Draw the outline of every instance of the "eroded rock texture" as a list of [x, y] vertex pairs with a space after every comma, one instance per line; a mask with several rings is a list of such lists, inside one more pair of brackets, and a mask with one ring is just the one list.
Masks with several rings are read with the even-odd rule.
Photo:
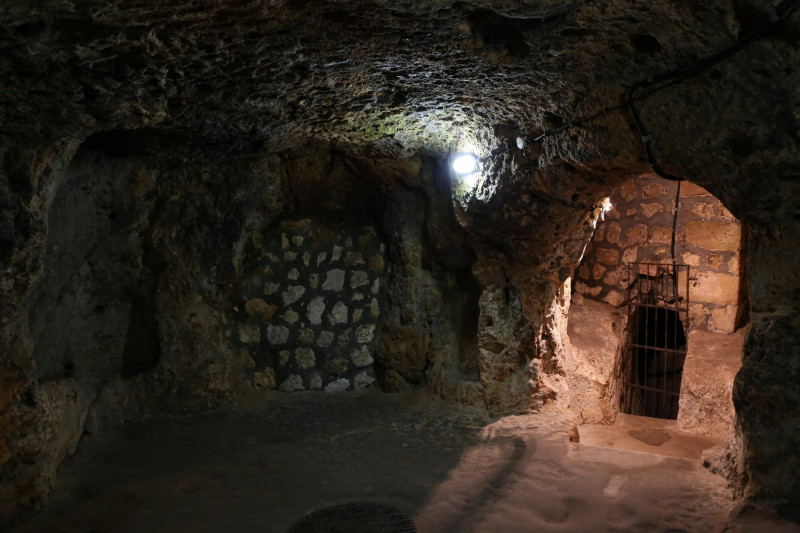
[[[375, 372], [385, 391], [423, 385], [436, 394], [505, 411], [529, 410], [547, 402], [570, 406], [563, 340], [569, 297], [565, 284], [589, 237], [601, 200], [613, 186], [646, 170], [638, 134], [618, 111], [534, 143], [537, 134], [619, 102], [627, 86], [652, 74], [683, 65], [722, 49], [766, 19], [770, 2], [441, 1], [274, 1], [9, 2], [0, 7], [0, 262], [0, 506], [4, 520], [41, 502], [53, 484], [55, 467], [87, 430], [137, 415], [192, 410], [241, 401], [256, 390], [247, 362], [231, 341], [236, 287], [258, 266], [266, 232], [289, 217], [375, 226], [387, 247], [385, 305], [375, 339]], [[741, 443], [736, 477], [747, 495], [776, 504], [798, 504], [800, 481], [790, 475], [800, 460], [797, 349], [800, 344], [797, 206], [800, 121], [797, 16], [734, 57], [640, 102], [661, 165], [707, 188], [749, 229], [748, 277], [753, 321], [734, 393]], [[485, 159], [473, 185], [451, 179], [446, 158], [457, 150], [472, 150]]]

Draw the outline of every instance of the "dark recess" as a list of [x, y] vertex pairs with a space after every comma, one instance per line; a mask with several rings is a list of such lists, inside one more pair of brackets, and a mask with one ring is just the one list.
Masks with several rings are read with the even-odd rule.
[[111, 158], [122, 158], [140, 155], [144, 152], [144, 143], [141, 138], [136, 132], [128, 130], [113, 130], [109, 131], [96, 133], [88, 137], [81, 146], [82, 149], [99, 152]]
[[646, 34], [638, 34], [630, 36], [630, 41], [635, 50], [646, 54], [652, 57], [661, 51], [661, 46], [658, 40], [653, 36]]

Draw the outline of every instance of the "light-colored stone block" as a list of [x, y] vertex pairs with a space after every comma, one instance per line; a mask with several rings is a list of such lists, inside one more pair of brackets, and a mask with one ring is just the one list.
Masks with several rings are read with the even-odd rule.
[[243, 324], [238, 327], [239, 339], [240, 341], [246, 344], [256, 344], [260, 342], [260, 330], [258, 326], [249, 324]]
[[727, 439], [733, 434], [735, 417], [734, 407], [732, 401], [732, 391], [734, 379], [741, 366], [744, 340], [743, 331], [732, 334], [713, 333], [694, 329], [689, 332], [680, 396], [680, 404], [677, 421], [678, 429], [720, 439]]
[[613, 421], [619, 406], [619, 379], [614, 375], [620, 344], [619, 334], [623, 322], [617, 309], [603, 303], [586, 300], [583, 306], [574, 306], [570, 308], [568, 323], [568, 341], [565, 348], [567, 352], [566, 362], [572, 409], [580, 422], [589, 423], [609, 423]]
[[328, 291], [340, 291], [344, 288], [345, 275], [345, 271], [341, 269], [332, 269], [327, 272], [325, 281], [323, 284], [322, 289]]
[[638, 261], [638, 248], [634, 247], [624, 249], [622, 258], [624, 264]]
[[351, 353], [351, 358], [353, 362], [356, 367], [361, 368], [372, 364], [374, 361], [367, 346], [362, 346]]
[[320, 325], [322, 321], [322, 315], [325, 310], [325, 305], [324, 298], [320, 296], [317, 296], [310, 301], [307, 306], [307, 313], [306, 315], [311, 325]]
[[334, 338], [334, 333], [330, 331], [321, 331], [317, 339], [317, 345], [321, 347], [326, 347], [330, 346], [333, 342]]
[[271, 320], [277, 308], [276, 306], [268, 304], [262, 299], [258, 298], [254, 298], [247, 301], [245, 305], [245, 310], [248, 316], [252, 320], [258, 319], [265, 320]]
[[355, 271], [351, 273], [350, 287], [354, 289], [369, 284], [368, 274], [364, 271]]
[[348, 312], [349, 310], [346, 304], [338, 300], [331, 311], [328, 316], [328, 320], [331, 325], [344, 324], [348, 322]]
[[312, 329], [306, 328], [302, 328], [298, 334], [297, 341], [302, 344], [310, 344], [314, 341], [315, 337], [315, 333]]
[[607, 265], [615, 265], [619, 263], [619, 252], [617, 249], [607, 248], [598, 248], [595, 253], [595, 255], [598, 261]]
[[711, 313], [710, 328], [714, 331], [726, 333], [733, 333], [735, 330], [735, 326], [737, 310], [736, 306], [729, 305], [724, 307], [712, 309]]
[[697, 272], [695, 281], [691, 282], [690, 295], [690, 301], [713, 303], [719, 305], [738, 305], [739, 281], [739, 277], [721, 273], [703, 272]]
[[268, 295], [272, 295], [276, 293], [279, 289], [280, 287], [277, 283], [271, 282], [267, 282], [264, 287], [263, 294]]
[[701, 263], [701, 258], [699, 254], [689, 252], [681, 253], [681, 258], [684, 264], [692, 266], [699, 266]]
[[381, 272], [384, 267], [384, 261], [382, 256], [378, 255], [372, 255], [368, 261], [368, 265], [370, 269], [376, 272]]
[[608, 243], [613, 244], [617, 244], [620, 242], [620, 238], [622, 229], [620, 224], [617, 222], [612, 222], [607, 225], [606, 235], [606, 239]]
[[705, 221], [691, 221], [686, 224], [685, 234], [687, 243], [702, 248], [710, 250], [725, 250], [738, 251], [740, 247], [741, 233], [740, 227], [736, 224]]
[[282, 345], [287, 343], [289, 335], [289, 330], [284, 326], [271, 324], [267, 326], [267, 339], [271, 345]]
[[602, 286], [590, 287], [586, 284], [576, 280], [575, 287], [576, 292], [594, 297], [598, 295], [602, 292], [603, 288]]
[[722, 255], [709, 253], [706, 259], [708, 266], [715, 270], [719, 270], [723, 260]]
[[710, 202], [696, 202], [691, 209], [691, 213], [697, 216], [704, 218], [712, 218], [716, 216], [715, 204]]
[[297, 364], [300, 368], [310, 368], [316, 366], [316, 360], [314, 352], [311, 348], [307, 347], [299, 347], [295, 349], [295, 360]]
[[638, 190], [636, 185], [633, 180], [627, 180], [620, 185], [620, 194], [625, 201], [630, 202], [636, 199], [638, 194]]
[[325, 385], [324, 389], [326, 393], [338, 393], [346, 391], [349, 388], [350, 384], [349, 380], [345, 378], [341, 378]]
[[727, 265], [729, 273], [733, 275], [738, 275], [740, 270], [740, 254], [737, 253], [733, 258], [729, 260]]
[[295, 311], [291, 309], [287, 309], [281, 316], [283, 320], [290, 324], [295, 324], [299, 319], [299, 314]]
[[633, 244], [642, 244], [647, 242], [648, 236], [648, 227], [644, 224], [637, 224], [624, 231], [625, 239], [625, 243], [628, 247]]
[[645, 203], [641, 205], [642, 214], [646, 217], [650, 218], [658, 213], [664, 212], [664, 206], [660, 203]]
[[302, 297], [305, 292], [305, 287], [298, 285], [290, 286], [282, 293], [283, 305], [289, 305], [298, 301]]
[[660, 243], [671, 243], [672, 235], [672, 227], [658, 226], [651, 228], [650, 241], [657, 244]]
[[260, 372], [255, 372], [252, 383], [254, 388], [259, 389], [267, 389], [271, 390], [276, 388], [276, 380], [274, 370], [271, 368], [267, 368]]
[[373, 340], [376, 326], [373, 324], [367, 324], [359, 326], [356, 330], [356, 341], [360, 343], [368, 343]]
[[354, 390], [362, 390], [372, 385], [376, 380], [373, 376], [369, 376], [366, 372], [362, 371], [355, 375], [353, 379]]
[[603, 283], [610, 286], [614, 287], [618, 287], [622, 285], [622, 281], [627, 279], [627, 268], [623, 266], [623, 267], [616, 268], [607, 272], [603, 279]]
[[363, 256], [360, 252], [354, 251], [347, 251], [345, 258], [345, 263], [350, 266], [364, 264], [365, 262]]
[[304, 388], [301, 376], [292, 374], [279, 386], [279, 390], [286, 392], [292, 392], [298, 390], [303, 390]]
[[621, 292], [614, 290], [610, 290], [602, 299], [614, 307], [618, 307], [625, 302], [625, 297]]
[[669, 187], [663, 183], [654, 181], [645, 185], [642, 191], [642, 199], [645, 200], [662, 196], [667, 195], [670, 191]]

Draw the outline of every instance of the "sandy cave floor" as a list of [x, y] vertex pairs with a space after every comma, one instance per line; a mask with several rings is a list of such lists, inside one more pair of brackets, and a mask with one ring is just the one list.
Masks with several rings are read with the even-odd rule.
[[14, 531], [27, 532], [219, 532], [259, 531], [284, 532], [309, 512], [339, 503], [370, 502], [394, 506], [412, 516], [419, 533], [481, 532], [666, 531], [800, 531], [800, 527], [776, 521], [768, 514], [741, 512], [725, 527], [733, 502], [724, 480], [699, 466], [699, 461], [569, 443], [570, 423], [558, 415], [546, 414], [492, 418], [482, 410], [429, 399], [421, 393], [390, 395], [374, 392], [335, 395], [320, 393], [274, 394], [257, 406], [201, 415], [163, 418], [125, 424], [120, 428], [84, 438], [78, 450], [59, 470], [59, 486], [47, 506]]

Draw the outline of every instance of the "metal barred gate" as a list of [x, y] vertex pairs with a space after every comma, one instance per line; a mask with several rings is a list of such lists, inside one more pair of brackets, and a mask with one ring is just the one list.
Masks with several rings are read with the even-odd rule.
[[677, 419], [682, 373], [687, 349], [686, 334], [683, 322], [688, 315], [689, 303], [689, 265], [642, 263], [629, 263], [628, 268], [628, 290], [629, 336], [622, 363], [623, 390], [621, 396], [621, 411], [628, 414], [671, 419]]

